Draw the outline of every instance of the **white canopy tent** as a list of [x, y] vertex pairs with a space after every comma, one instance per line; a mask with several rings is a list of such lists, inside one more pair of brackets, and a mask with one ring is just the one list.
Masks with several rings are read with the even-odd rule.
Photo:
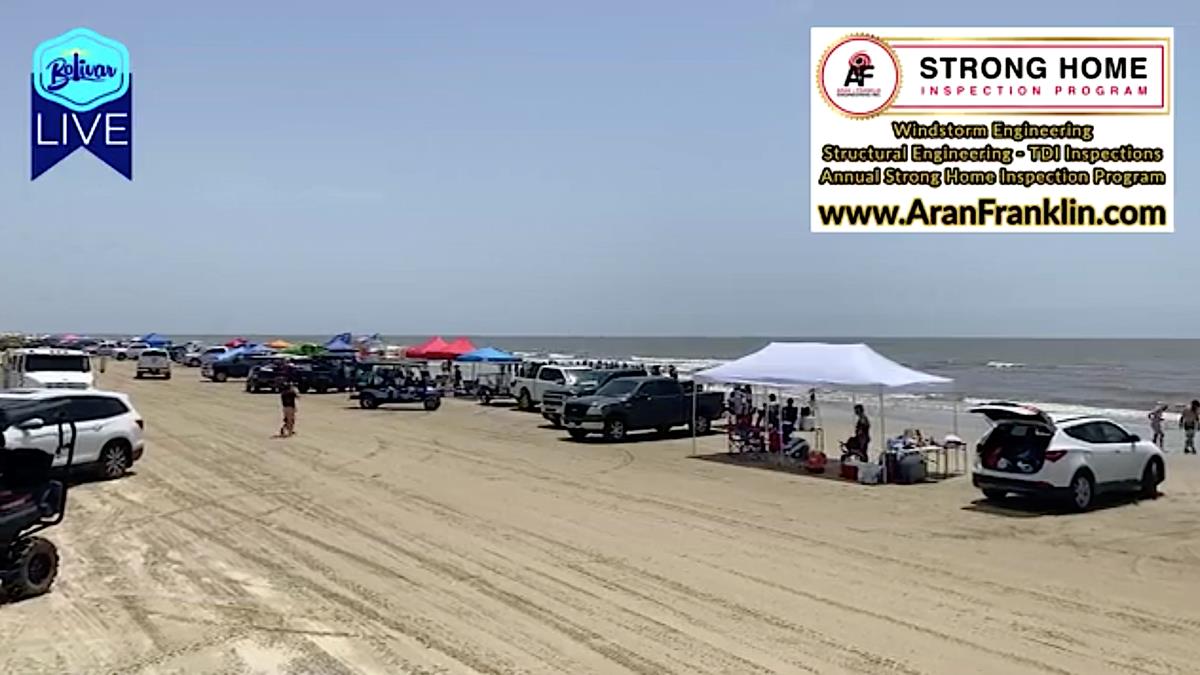
[[[884, 357], [865, 344], [849, 344], [772, 342], [760, 350], [731, 362], [695, 373], [694, 379], [698, 382], [737, 384], [777, 388], [802, 387], [827, 387], [856, 390], [866, 389], [878, 391], [880, 403], [880, 436], [886, 445], [883, 397], [884, 390], [948, 384], [951, 379], [914, 370]], [[693, 433], [693, 454], [695, 454], [695, 437]]]

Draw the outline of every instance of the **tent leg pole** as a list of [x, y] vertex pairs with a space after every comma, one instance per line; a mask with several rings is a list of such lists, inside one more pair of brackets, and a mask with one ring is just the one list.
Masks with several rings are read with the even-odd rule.
[[881, 385], [878, 390], [878, 394], [880, 409], [880, 433], [881, 453], [880, 457], [885, 483], [887, 478], [886, 473], [886, 458], [887, 446], [886, 419], [884, 407], [884, 397], [883, 388]]
[[693, 380], [692, 388], [693, 388], [691, 407], [691, 423], [690, 425], [692, 433], [691, 456], [696, 457], [697, 437], [696, 424], [697, 402], [697, 395], [698, 383]]

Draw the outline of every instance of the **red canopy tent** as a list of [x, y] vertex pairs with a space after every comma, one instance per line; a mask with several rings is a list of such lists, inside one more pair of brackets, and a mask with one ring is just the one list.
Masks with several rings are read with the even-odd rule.
[[476, 349], [468, 338], [460, 337], [448, 343], [438, 336], [416, 347], [410, 348], [405, 352], [406, 357], [436, 360], [451, 360]]
[[225, 346], [231, 348], [235, 348], [243, 346], [247, 344], [247, 340], [241, 337], [237, 337], [225, 343]]
[[472, 351], [476, 350], [475, 345], [468, 339], [464, 337], [460, 337], [450, 342], [446, 350], [449, 355], [447, 358], [457, 358]]
[[444, 352], [450, 345], [438, 335], [417, 346], [407, 348], [404, 353], [406, 357], [413, 358], [440, 358], [431, 354]]

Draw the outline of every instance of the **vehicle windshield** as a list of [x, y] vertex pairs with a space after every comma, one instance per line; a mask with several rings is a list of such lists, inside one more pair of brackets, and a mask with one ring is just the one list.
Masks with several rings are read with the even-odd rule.
[[594, 385], [598, 384], [601, 378], [601, 374], [594, 371], [587, 371], [576, 374], [573, 383], [577, 385]]
[[596, 395], [612, 397], [622, 397], [632, 392], [637, 388], [639, 383], [635, 380], [617, 378], [602, 386]]
[[85, 355], [55, 354], [30, 354], [25, 357], [25, 372], [90, 372], [90, 359]]
[[213, 348], [208, 348], [202, 353], [207, 354], [218, 354], [226, 352], [226, 348], [222, 347], [217, 347]]

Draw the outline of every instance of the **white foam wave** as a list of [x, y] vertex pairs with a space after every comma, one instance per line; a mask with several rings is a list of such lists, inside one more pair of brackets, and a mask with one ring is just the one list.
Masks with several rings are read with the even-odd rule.
[[988, 361], [985, 365], [990, 368], [1002, 369], [1019, 368], [1025, 367], [1026, 364], [1013, 362], [997, 361]]

